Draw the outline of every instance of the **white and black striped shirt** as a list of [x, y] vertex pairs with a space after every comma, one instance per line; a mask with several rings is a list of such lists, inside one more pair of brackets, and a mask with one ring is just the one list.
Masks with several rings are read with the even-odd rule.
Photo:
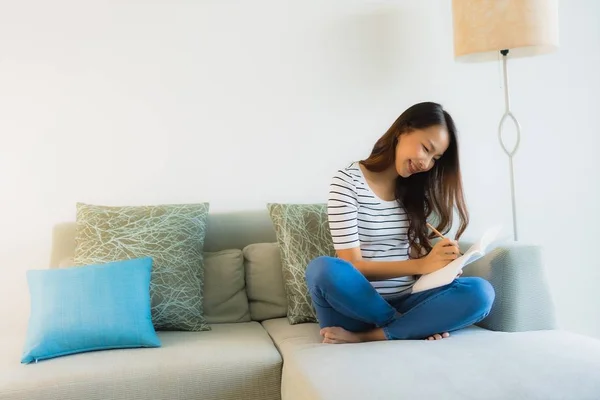
[[[354, 162], [345, 168], [337, 171], [331, 182], [328, 203], [328, 220], [335, 250], [359, 247], [364, 260], [390, 261], [401, 261], [409, 259], [408, 227], [408, 218], [404, 209], [395, 201], [386, 201], [379, 198], [370, 188], [357, 162]], [[371, 281], [372, 286], [382, 295], [394, 295], [405, 292], [410, 291], [415, 281], [415, 276], [405, 276], [379, 281]]]

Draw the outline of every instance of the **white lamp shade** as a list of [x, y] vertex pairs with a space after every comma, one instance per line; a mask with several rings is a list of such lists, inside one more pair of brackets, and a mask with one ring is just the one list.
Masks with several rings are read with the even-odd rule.
[[500, 50], [509, 50], [510, 57], [522, 57], [548, 53], [555, 51], [558, 47], [558, 0], [453, 0], [452, 5], [454, 37], [454, 54], [457, 61], [475, 62], [480, 61], [498, 60]]

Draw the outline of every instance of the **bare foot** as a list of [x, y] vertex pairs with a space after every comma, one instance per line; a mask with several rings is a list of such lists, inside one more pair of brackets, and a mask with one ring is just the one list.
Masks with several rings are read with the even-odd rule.
[[431, 336], [424, 340], [438, 340], [449, 337], [451, 335], [447, 332], [446, 332], [442, 334], [436, 334]]
[[373, 341], [386, 340], [385, 334], [381, 328], [377, 328], [370, 331], [362, 332], [351, 332], [339, 327], [328, 327], [321, 329], [320, 333], [324, 338], [323, 343], [337, 344], [348, 343], [355, 343]]
[[359, 336], [355, 333], [346, 330], [340, 327], [328, 327], [321, 329], [320, 333], [324, 338], [323, 343], [339, 344], [344, 343], [357, 343], [361, 341]]

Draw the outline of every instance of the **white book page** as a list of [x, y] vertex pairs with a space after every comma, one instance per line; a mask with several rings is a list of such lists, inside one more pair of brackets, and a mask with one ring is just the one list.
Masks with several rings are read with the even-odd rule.
[[454, 260], [444, 267], [432, 273], [423, 275], [419, 278], [413, 287], [412, 292], [415, 293], [449, 284], [454, 280], [459, 272], [467, 265], [484, 256], [489, 250], [490, 245], [495, 241], [501, 230], [501, 226], [496, 226], [486, 231], [479, 241], [475, 243], [461, 256]]

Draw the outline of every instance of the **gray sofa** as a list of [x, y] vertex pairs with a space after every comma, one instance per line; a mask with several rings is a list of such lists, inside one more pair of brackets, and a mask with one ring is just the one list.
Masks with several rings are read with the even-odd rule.
[[[158, 332], [163, 344], [161, 348], [100, 351], [68, 356], [28, 365], [19, 364], [24, 332], [14, 332], [4, 335], [0, 345], [0, 399], [57, 400], [80, 399], [242, 399], [246, 400], [353, 399], [600, 399], [600, 341], [555, 329], [554, 314], [538, 246], [519, 245], [499, 248], [465, 270], [465, 274], [488, 278], [495, 288], [497, 297], [491, 314], [478, 326], [468, 328], [440, 341], [402, 341], [341, 345], [322, 344], [317, 323], [290, 325], [286, 317], [286, 299], [275, 235], [267, 212], [249, 213], [211, 214], [206, 240], [205, 293], [205, 312], [212, 328], [210, 332]], [[50, 268], [68, 263], [74, 249], [74, 223], [57, 225], [54, 234]]]

